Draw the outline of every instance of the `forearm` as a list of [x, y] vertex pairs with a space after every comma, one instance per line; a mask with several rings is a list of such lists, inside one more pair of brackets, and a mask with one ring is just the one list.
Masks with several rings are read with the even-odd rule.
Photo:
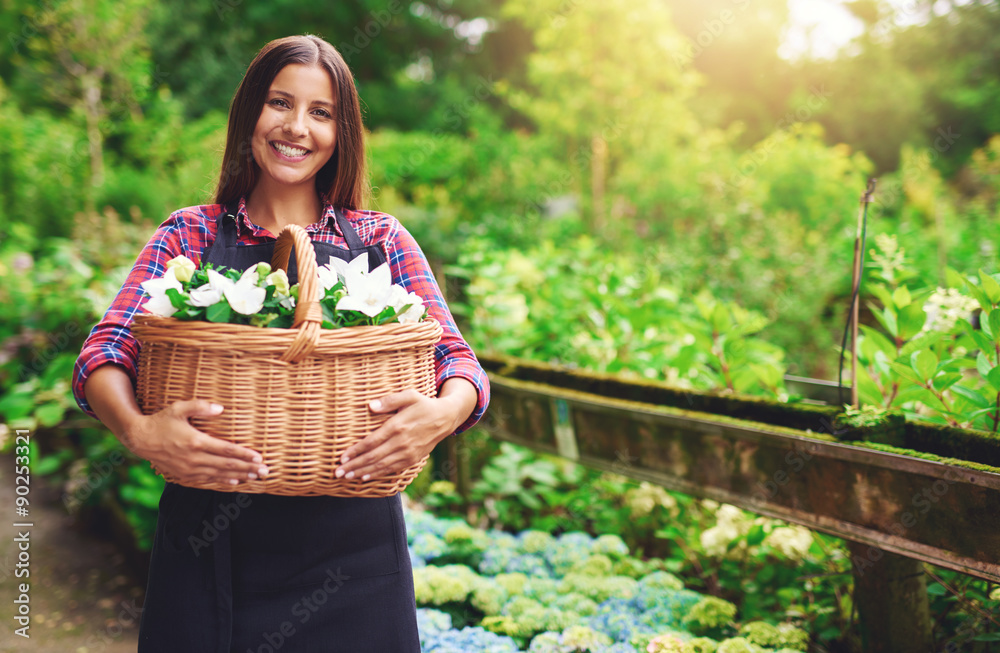
[[130, 377], [122, 367], [112, 364], [107, 364], [99, 367], [91, 373], [84, 387], [86, 398], [92, 409], [98, 417], [126, 447], [134, 452], [136, 443], [133, 441], [132, 428], [143, 415], [137, 403]]
[[478, 393], [476, 387], [467, 379], [460, 377], [451, 377], [441, 385], [438, 396], [442, 400], [452, 409], [450, 413], [453, 419], [453, 423], [447, 433], [452, 434], [466, 421], [476, 408], [478, 400]]

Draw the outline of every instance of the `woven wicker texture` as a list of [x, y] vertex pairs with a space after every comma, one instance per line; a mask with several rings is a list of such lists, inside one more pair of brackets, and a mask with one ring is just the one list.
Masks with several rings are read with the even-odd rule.
[[[396, 324], [321, 330], [315, 255], [305, 229], [291, 224], [280, 232], [271, 266], [287, 270], [288, 253], [294, 242], [300, 281], [300, 298], [292, 330], [178, 320], [137, 314], [131, 330], [141, 345], [137, 383], [137, 400], [144, 414], [152, 414], [176, 401], [195, 398], [212, 401], [226, 407], [221, 416], [191, 419], [191, 423], [202, 432], [259, 451], [270, 471], [267, 479], [243, 482], [238, 486], [216, 483], [193, 486], [205, 489], [298, 496], [324, 495], [354, 497], [388, 497], [404, 489], [422, 469], [428, 458], [395, 475], [366, 481], [335, 479], [334, 472], [344, 451], [383, 424], [390, 416], [369, 411], [369, 401], [410, 387], [429, 397], [436, 394], [433, 350], [443, 330], [432, 318], [416, 324]], [[167, 481], [179, 482], [166, 474]]]

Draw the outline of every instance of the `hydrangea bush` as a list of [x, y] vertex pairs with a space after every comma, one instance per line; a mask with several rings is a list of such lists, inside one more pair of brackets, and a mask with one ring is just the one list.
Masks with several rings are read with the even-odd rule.
[[[688, 653], [806, 651], [810, 636], [792, 623], [738, 622], [737, 607], [725, 600], [686, 589], [682, 581], [655, 562], [633, 558], [627, 545], [616, 535], [591, 536], [578, 531], [556, 535], [531, 529], [518, 534], [474, 529], [458, 518], [439, 518], [424, 510], [407, 509], [408, 540], [413, 569], [421, 644], [427, 653], [528, 651], [534, 653]], [[453, 563], [460, 558], [479, 561], [474, 565]]]

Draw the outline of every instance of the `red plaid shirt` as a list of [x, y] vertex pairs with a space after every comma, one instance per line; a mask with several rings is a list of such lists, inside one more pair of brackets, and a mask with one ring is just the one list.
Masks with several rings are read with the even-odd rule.
[[[129, 329], [133, 317], [145, 301], [141, 282], [165, 274], [167, 260], [183, 254], [199, 265], [204, 250], [215, 240], [217, 228], [216, 218], [224, 211], [223, 205], [201, 205], [177, 210], [162, 224], [140, 253], [124, 284], [101, 321], [91, 331], [76, 362], [73, 383], [74, 396], [82, 409], [90, 415], [96, 417], [86, 400], [83, 388], [88, 377], [99, 365], [117, 363], [126, 370], [135, 386], [139, 345]], [[478, 398], [475, 410], [456, 432], [467, 430], [481, 418], [488, 404], [490, 391], [487, 377], [471, 349], [459, 332], [423, 253], [409, 232], [393, 217], [380, 212], [344, 210], [344, 215], [352, 223], [364, 245], [379, 244], [385, 249], [394, 281], [423, 299], [429, 315], [443, 326], [442, 338], [435, 348], [436, 380], [439, 387], [447, 378], [460, 377], [469, 380], [477, 389]], [[305, 228], [314, 240], [346, 248], [346, 243], [336, 223], [334, 208], [327, 203], [320, 221]], [[241, 199], [237, 215], [238, 245], [258, 244], [277, 238], [267, 230], [253, 224], [246, 215], [245, 202]]]

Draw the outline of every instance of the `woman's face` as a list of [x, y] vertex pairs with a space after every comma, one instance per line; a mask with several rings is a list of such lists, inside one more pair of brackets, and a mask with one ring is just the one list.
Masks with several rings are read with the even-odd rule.
[[261, 170], [261, 175], [281, 184], [295, 185], [313, 182], [316, 175], [332, 156], [336, 145], [335, 95], [332, 81], [323, 67], [290, 63], [280, 71], [272, 83], [253, 134], [252, 143], [253, 156]]

